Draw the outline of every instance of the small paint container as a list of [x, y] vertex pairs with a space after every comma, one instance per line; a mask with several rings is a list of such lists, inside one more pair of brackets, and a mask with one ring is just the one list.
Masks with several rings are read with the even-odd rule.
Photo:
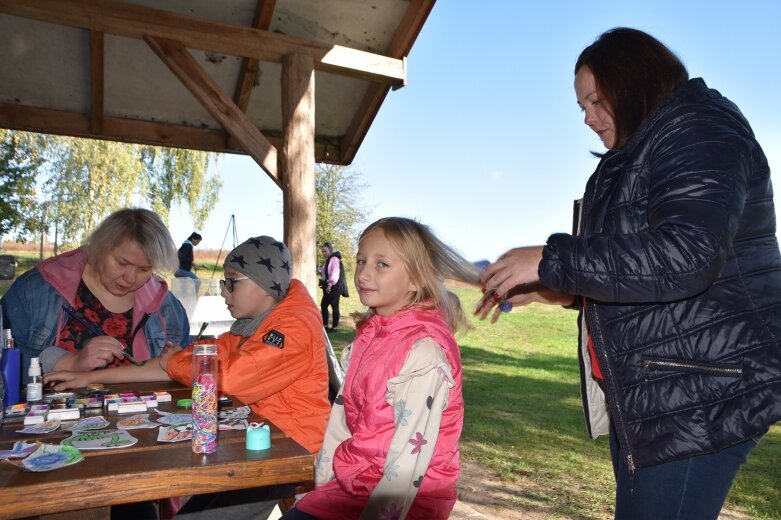
[[60, 392], [58, 393], [45, 394], [43, 397], [43, 402], [49, 405], [51, 409], [64, 409], [68, 408], [68, 401], [76, 398], [76, 394], [71, 392]]
[[271, 445], [270, 433], [270, 429], [268, 425], [262, 425], [258, 423], [251, 423], [248, 427], [246, 433], [246, 450], [257, 451], [269, 449]]
[[192, 408], [192, 399], [179, 399], [177, 402], [177, 407], [188, 409]]

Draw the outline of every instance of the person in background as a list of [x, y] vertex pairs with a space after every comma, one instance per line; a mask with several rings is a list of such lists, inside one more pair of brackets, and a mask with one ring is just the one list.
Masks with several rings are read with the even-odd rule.
[[690, 79], [681, 61], [658, 40], [641, 31], [621, 27], [606, 32], [582, 52], [575, 66], [575, 93], [587, 125], [598, 134], [607, 149], [586, 186], [576, 233], [550, 235], [546, 245], [511, 249], [486, 269], [481, 279], [487, 292], [475, 311], [484, 318], [493, 310], [494, 322], [501, 314], [496, 307], [505, 299], [516, 306], [536, 302], [577, 306], [580, 310], [581, 371], [584, 404], [590, 436], [609, 434], [616, 484], [616, 519], [717, 519], [738, 470], [769, 427], [781, 418], [781, 257], [776, 236], [776, 220], [768, 162], [748, 123], [736, 105], [698, 79]]
[[458, 298], [445, 288], [444, 278], [477, 284], [478, 273], [474, 266], [444, 244], [424, 225], [406, 218], [384, 218], [370, 225], [361, 235], [356, 260], [355, 283], [362, 303], [369, 308], [356, 316], [357, 332], [354, 342], [343, 350], [342, 363], [346, 371], [345, 382], [334, 403], [323, 446], [316, 459], [315, 472], [316, 488], [304, 496], [283, 518], [300, 519], [412, 518], [430, 520], [447, 519], [456, 501], [456, 484], [460, 470], [458, 442], [463, 424], [462, 372], [459, 348], [454, 337], [454, 330], [467, 323]]
[[[224, 263], [225, 279], [220, 282], [223, 297], [231, 314], [236, 320], [231, 329], [215, 340], [205, 340], [194, 343], [184, 350], [176, 347], [168, 348], [158, 359], [141, 366], [125, 366], [89, 372], [55, 372], [46, 374], [44, 381], [58, 391], [84, 387], [92, 383], [109, 383], [174, 380], [189, 386], [192, 382], [192, 346], [199, 343], [216, 343], [218, 350], [219, 375], [218, 382], [220, 392], [234, 397], [251, 407], [254, 413], [268, 420], [312, 453], [316, 453], [321, 447], [330, 409], [328, 398], [328, 370], [326, 361], [325, 338], [316, 305], [302, 283], [291, 277], [292, 261], [286, 245], [266, 235], [248, 239], [228, 254]], [[260, 489], [195, 496], [185, 504], [178, 516], [228, 519], [245, 518], [266, 518], [280, 498], [292, 496], [295, 489], [289, 487]]]
[[[340, 319], [340, 312], [339, 308], [340, 300], [343, 295], [347, 296], [347, 286], [340, 252], [334, 252], [332, 246], [329, 242], [325, 242], [321, 248], [321, 252], [324, 258], [324, 262], [320, 270], [320, 277], [319, 284], [323, 291], [323, 295], [320, 303], [323, 325], [328, 333], [337, 329]], [[328, 326], [329, 320], [329, 306], [332, 311], [331, 327]]]
[[189, 278], [193, 280], [195, 285], [195, 294], [197, 295], [200, 289], [201, 281], [193, 271], [199, 267], [194, 262], [194, 247], [200, 244], [202, 237], [199, 233], [193, 232], [181, 245], [177, 253], [179, 265], [174, 274], [175, 278]]
[[109, 215], [87, 238], [82, 247], [46, 260], [16, 279], [2, 300], [3, 322], [11, 328], [17, 346], [23, 354], [23, 370], [26, 375], [31, 358], [40, 357], [43, 371], [62, 370], [89, 370], [149, 359], [160, 354], [166, 342], [184, 343], [189, 341], [189, 323], [183, 306], [168, 290], [166, 282], [154, 273], [163, 270], [172, 270], [175, 265], [175, 247], [167, 228], [158, 215], [148, 210], [127, 208]]

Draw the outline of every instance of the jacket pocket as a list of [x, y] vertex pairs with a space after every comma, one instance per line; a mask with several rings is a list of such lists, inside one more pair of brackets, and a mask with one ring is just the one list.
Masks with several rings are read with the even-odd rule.
[[684, 360], [653, 358], [647, 358], [643, 360], [643, 372], [645, 377], [648, 377], [655, 373], [676, 372], [694, 373], [714, 376], [719, 377], [742, 377], [743, 373], [743, 368], [742, 364], [732, 363], [710, 363]]

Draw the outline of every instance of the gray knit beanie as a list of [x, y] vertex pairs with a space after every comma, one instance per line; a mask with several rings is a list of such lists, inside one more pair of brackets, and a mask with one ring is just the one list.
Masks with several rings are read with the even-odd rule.
[[288, 248], [282, 243], [269, 236], [261, 236], [251, 238], [238, 246], [229, 253], [223, 267], [230, 267], [242, 273], [255, 282], [275, 299], [280, 300], [286, 296], [290, 286], [292, 262]]

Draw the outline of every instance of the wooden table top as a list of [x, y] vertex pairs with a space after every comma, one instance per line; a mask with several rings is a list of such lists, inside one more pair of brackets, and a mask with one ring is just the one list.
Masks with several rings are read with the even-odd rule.
[[[85, 459], [75, 465], [43, 473], [28, 472], [0, 462], [0, 518], [16, 518], [60, 512], [104, 507], [116, 504], [272, 485], [304, 482], [313, 479], [313, 457], [309, 452], [272, 425], [272, 441], [270, 450], [250, 451], [245, 449], [245, 430], [220, 431], [217, 452], [209, 455], [193, 454], [190, 441], [174, 443], [157, 443], [158, 428], [130, 430], [130, 434], [138, 439], [138, 443], [128, 448], [104, 450], [82, 450]], [[177, 399], [189, 397], [190, 389], [174, 383], [145, 383], [130, 385], [112, 385], [112, 390], [119, 392], [132, 390], [142, 395], [164, 390], [172, 394], [173, 403], [160, 403], [160, 409], [172, 412], [185, 412], [175, 407]], [[51, 444], [58, 444], [71, 433], [59, 429], [47, 435], [35, 436], [15, 433], [24, 426], [21, 422], [5, 422], [0, 432], [0, 449], [10, 449], [14, 441], [32, 439]], [[118, 415], [105, 409], [93, 415], [102, 415], [114, 425], [117, 419], [134, 414]], [[154, 410], [150, 410], [150, 419], [156, 419]]]

